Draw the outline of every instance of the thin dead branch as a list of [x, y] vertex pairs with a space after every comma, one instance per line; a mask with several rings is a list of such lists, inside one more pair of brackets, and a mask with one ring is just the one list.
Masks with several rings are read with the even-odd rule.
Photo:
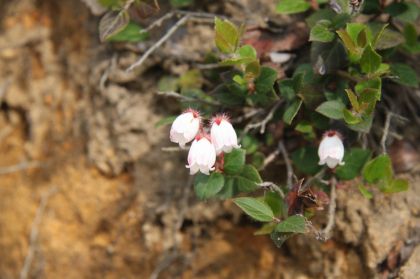
[[336, 197], [337, 199], [336, 192], [336, 187], [337, 181], [335, 175], [332, 176], [331, 185], [330, 202], [329, 206], [328, 215], [328, 222], [326, 227], [323, 231], [323, 232], [328, 240], [329, 237], [329, 234], [334, 224], [335, 215], [336, 207]]
[[273, 192], [275, 191], [275, 192], [279, 193], [280, 196], [284, 199], [285, 196], [283, 192], [280, 187], [279, 187], [275, 184], [273, 182], [269, 182], [257, 183], [255, 181], [255, 184], [263, 188], [264, 190], [269, 189]]
[[32, 161], [30, 162], [22, 162], [18, 164], [10, 166], [0, 168], [0, 175], [4, 174], [8, 174], [14, 172], [15, 172], [26, 169], [33, 168], [37, 168], [41, 167], [45, 164], [44, 162], [36, 161]]
[[223, 106], [220, 102], [214, 101], [209, 101], [202, 99], [194, 97], [188, 97], [184, 96], [179, 93], [173, 91], [167, 92], [159, 91], [157, 90], [153, 92], [157, 95], [173, 97], [178, 99], [182, 102], [200, 102], [208, 105], [215, 106]]
[[302, 187], [302, 191], [306, 190], [315, 180], [323, 179], [322, 178], [324, 175], [328, 168], [325, 164], [322, 169], [316, 174], [312, 177], [307, 180], [306, 181]]
[[290, 161], [288, 153], [284, 145], [284, 143], [282, 139], [279, 143], [279, 149], [281, 152], [285, 161], [287, 170], [287, 181], [286, 185], [287, 189], [291, 189], [293, 185], [292, 181], [294, 173], [293, 170], [292, 165]]

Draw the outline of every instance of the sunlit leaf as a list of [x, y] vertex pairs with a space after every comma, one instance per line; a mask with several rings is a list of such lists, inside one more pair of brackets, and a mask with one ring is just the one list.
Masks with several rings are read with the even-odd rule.
[[105, 40], [121, 31], [128, 25], [130, 19], [129, 16], [128, 12], [124, 11], [118, 12], [120, 11], [110, 11], [104, 15], [101, 19], [99, 23], [99, 33], [101, 42], [104, 42]]

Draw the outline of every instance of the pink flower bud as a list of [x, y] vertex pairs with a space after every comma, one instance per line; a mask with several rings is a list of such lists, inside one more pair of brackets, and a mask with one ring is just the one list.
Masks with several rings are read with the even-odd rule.
[[219, 154], [222, 152], [229, 153], [232, 151], [233, 147], [240, 148], [240, 145], [237, 144], [237, 136], [230, 121], [228, 116], [224, 114], [214, 116], [211, 120], [211, 139], [216, 149], [216, 153]]
[[319, 165], [327, 164], [329, 168], [334, 168], [338, 165], [343, 165], [346, 163], [342, 162], [344, 155], [344, 147], [342, 137], [338, 132], [334, 131], [327, 131], [324, 135], [319, 147], [318, 154], [320, 158]]
[[184, 111], [181, 115], [176, 118], [172, 125], [170, 132], [170, 139], [172, 142], [179, 143], [180, 148], [184, 148], [186, 143], [187, 143], [194, 139], [197, 134], [199, 130], [200, 124], [201, 119], [200, 114], [197, 110], [189, 109]]
[[209, 170], [213, 171], [215, 168], [213, 167], [215, 163], [216, 159], [216, 151], [214, 146], [211, 142], [209, 135], [200, 133], [196, 137], [191, 146], [188, 156], [188, 163], [190, 164], [185, 167], [190, 169], [190, 173], [191, 175], [195, 174], [199, 169], [203, 174], [209, 175]]

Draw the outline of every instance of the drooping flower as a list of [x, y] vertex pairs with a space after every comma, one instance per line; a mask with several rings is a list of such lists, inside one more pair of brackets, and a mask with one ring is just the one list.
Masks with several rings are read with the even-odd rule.
[[319, 165], [327, 164], [329, 168], [334, 168], [338, 165], [344, 165], [346, 162], [342, 162], [344, 155], [344, 147], [341, 135], [335, 131], [327, 131], [324, 135], [319, 147], [318, 154], [320, 158]]
[[228, 116], [224, 114], [220, 114], [212, 117], [210, 125], [211, 125], [211, 139], [216, 149], [216, 153], [219, 154], [222, 152], [229, 153], [232, 151], [233, 147], [240, 148], [240, 145], [237, 144], [237, 136], [230, 121]]
[[186, 143], [187, 143], [194, 139], [197, 134], [199, 130], [200, 126], [201, 117], [199, 112], [193, 109], [187, 109], [179, 116], [175, 120], [172, 125], [170, 132], [170, 139], [172, 142], [179, 143], [180, 148], [184, 148]]
[[185, 167], [190, 169], [190, 173], [191, 175], [195, 174], [199, 170], [203, 173], [209, 176], [209, 171], [213, 171], [215, 169], [214, 165], [216, 160], [216, 151], [214, 146], [211, 141], [210, 136], [207, 134], [199, 133], [195, 138], [193, 142], [189, 151], [188, 158], [188, 163], [190, 164]]

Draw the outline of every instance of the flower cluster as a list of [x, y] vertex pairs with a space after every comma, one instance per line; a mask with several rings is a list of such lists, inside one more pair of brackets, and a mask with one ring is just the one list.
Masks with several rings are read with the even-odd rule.
[[194, 139], [188, 154], [188, 165], [186, 167], [190, 169], [191, 176], [199, 171], [209, 176], [209, 171], [215, 170], [216, 155], [220, 155], [223, 153], [230, 153], [233, 148], [237, 148], [241, 147], [237, 143], [237, 137], [227, 115], [223, 114], [214, 115], [210, 120], [210, 134], [206, 133], [202, 125], [202, 118], [200, 112], [193, 109], [187, 109], [179, 116], [175, 120], [172, 125], [170, 132], [170, 139], [172, 142], [179, 143], [180, 148], [185, 148], [185, 144], [193, 140]]
[[338, 165], [342, 165], [346, 164], [342, 161], [344, 156], [344, 149], [343, 140], [341, 134], [336, 131], [327, 131], [324, 135], [319, 147], [318, 151], [319, 159], [320, 157], [319, 165], [323, 165], [327, 164], [328, 168], [334, 168]]

